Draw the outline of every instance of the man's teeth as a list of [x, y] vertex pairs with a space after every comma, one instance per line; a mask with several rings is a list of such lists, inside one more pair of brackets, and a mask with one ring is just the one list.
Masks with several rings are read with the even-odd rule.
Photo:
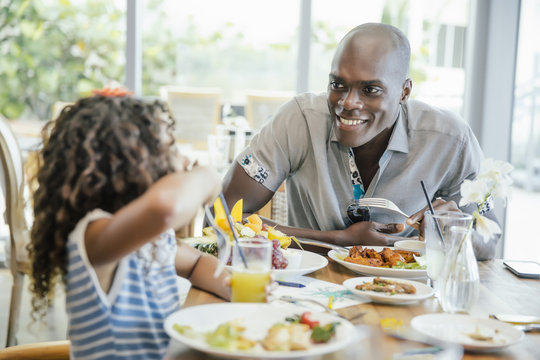
[[346, 125], [357, 125], [362, 123], [362, 124], [367, 122], [369, 120], [355, 119], [351, 120], [340, 117], [339, 116], [340, 122], [341, 122]]

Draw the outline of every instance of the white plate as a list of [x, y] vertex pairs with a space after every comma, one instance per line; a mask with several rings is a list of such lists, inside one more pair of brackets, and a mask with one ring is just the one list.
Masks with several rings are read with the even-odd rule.
[[190, 347], [209, 354], [230, 358], [245, 358], [278, 359], [316, 356], [336, 351], [345, 347], [353, 340], [357, 340], [358, 336], [354, 326], [346, 320], [326, 313], [312, 312], [312, 318], [324, 324], [335, 322], [341, 323], [336, 327], [336, 336], [326, 344], [313, 344], [309, 350], [290, 351], [286, 352], [267, 351], [261, 345], [248, 351], [230, 351], [221, 348], [211, 347], [203, 339], [197, 338], [193, 339], [182, 335], [172, 328], [174, 324], [191, 326], [197, 333], [214, 331], [221, 324], [231, 320], [240, 319], [242, 324], [246, 329], [244, 333], [247, 338], [254, 340], [262, 340], [271, 326], [278, 322], [283, 322], [286, 317], [296, 314], [301, 314], [302, 310], [295, 306], [281, 306], [269, 304], [243, 303], [216, 303], [190, 307], [171, 314], [165, 321], [165, 331], [174, 339]]
[[[273, 273], [276, 280], [282, 280], [288, 278], [304, 275], [311, 273], [325, 267], [328, 263], [328, 260], [323, 256], [309, 251], [305, 251], [297, 249], [289, 249], [286, 251], [296, 252], [301, 253], [301, 261], [299, 267], [292, 269], [274, 269]], [[227, 269], [232, 272], [232, 267], [229, 265], [227, 265]]]
[[[370, 266], [352, 263], [351, 262], [343, 261], [344, 257], [340, 255], [334, 250], [330, 250], [328, 253], [328, 256], [335, 261], [349, 269], [357, 273], [378, 276], [402, 278], [422, 278], [427, 276], [426, 270], [416, 269], [398, 269], [379, 267]], [[377, 251], [381, 251], [385, 247], [370, 246], [366, 246]]]
[[402, 240], [394, 243], [394, 248], [399, 250], [412, 251], [420, 253], [421, 255], [425, 254], [425, 243], [424, 241], [416, 240]]
[[[478, 351], [493, 351], [501, 349], [520, 342], [524, 337], [524, 333], [511, 325], [500, 321], [484, 318], [477, 318], [469, 315], [453, 314], [429, 314], [418, 316], [412, 319], [411, 326], [421, 333], [433, 339], [447, 342], [460, 344], [465, 350]], [[493, 336], [493, 340], [488, 340], [482, 341], [471, 338], [468, 334], [476, 334], [478, 333], [484, 336]]]
[[179, 294], [180, 306], [184, 303], [191, 288], [191, 283], [189, 280], [179, 276], [175, 279], [177, 279], [177, 285], [179, 290]]
[[343, 285], [356, 295], [370, 298], [373, 302], [391, 304], [410, 304], [431, 297], [434, 293], [432, 288], [420, 282], [408, 280], [402, 280], [388, 279], [391, 280], [413, 285], [416, 289], [416, 294], [396, 294], [392, 295], [388, 293], [381, 292], [357, 290], [355, 285], [357, 285], [373, 281], [374, 277], [358, 277], [356, 278], [352, 278], [344, 281]]
[[296, 252], [301, 253], [301, 258], [300, 267], [293, 269], [283, 269], [273, 270], [274, 275], [277, 280], [287, 278], [308, 274], [316, 271], [327, 266], [328, 260], [323, 256], [309, 251], [305, 251], [297, 249], [287, 249], [288, 252]]

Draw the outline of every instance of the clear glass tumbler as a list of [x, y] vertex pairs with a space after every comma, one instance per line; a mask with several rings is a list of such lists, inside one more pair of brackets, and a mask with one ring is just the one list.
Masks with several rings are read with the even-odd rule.
[[266, 288], [270, 282], [272, 247], [272, 242], [265, 239], [240, 238], [233, 246], [232, 267], [232, 291], [231, 302], [266, 302]]

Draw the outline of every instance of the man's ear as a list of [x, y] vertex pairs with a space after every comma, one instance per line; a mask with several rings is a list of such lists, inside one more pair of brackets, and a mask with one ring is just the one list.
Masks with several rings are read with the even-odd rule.
[[409, 78], [407, 78], [404, 83], [402, 87], [402, 91], [400, 101], [402, 103], [406, 102], [409, 97], [412, 90], [412, 80]]

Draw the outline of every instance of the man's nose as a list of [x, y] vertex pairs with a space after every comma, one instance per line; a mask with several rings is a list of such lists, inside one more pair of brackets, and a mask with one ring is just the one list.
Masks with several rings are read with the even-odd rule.
[[342, 97], [338, 103], [339, 105], [343, 106], [344, 109], [349, 110], [357, 109], [361, 109], [365, 106], [357, 90], [353, 89], [351, 89]]

